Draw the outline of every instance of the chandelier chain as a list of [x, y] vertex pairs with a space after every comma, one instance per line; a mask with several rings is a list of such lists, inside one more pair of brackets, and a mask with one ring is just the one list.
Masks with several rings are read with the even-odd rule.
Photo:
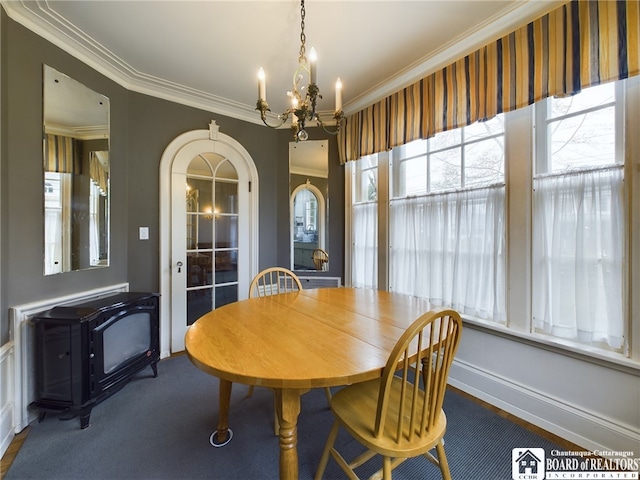
[[306, 50], [305, 48], [306, 36], [304, 32], [305, 22], [305, 15], [306, 13], [304, 4], [304, 0], [301, 0], [301, 24], [300, 22], [301, 29], [300, 38], [301, 44], [299, 54], [299, 64], [306, 64], [307, 59], [306, 58]]

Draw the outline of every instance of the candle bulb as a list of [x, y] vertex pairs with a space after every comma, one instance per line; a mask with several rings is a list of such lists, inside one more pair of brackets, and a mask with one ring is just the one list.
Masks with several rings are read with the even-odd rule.
[[262, 67], [259, 69], [258, 76], [258, 91], [259, 95], [258, 96], [259, 100], [267, 101], [266, 100], [266, 88], [265, 73]]
[[310, 51], [310, 57], [309, 55], [310, 63], [310, 83], [312, 84], [316, 84], [317, 56], [315, 49], [312, 47]]
[[342, 107], [342, 83], [340, 78], [338, 76], [338, 78], [335, 85], [335, 111], [337, 112], [341, 111]]

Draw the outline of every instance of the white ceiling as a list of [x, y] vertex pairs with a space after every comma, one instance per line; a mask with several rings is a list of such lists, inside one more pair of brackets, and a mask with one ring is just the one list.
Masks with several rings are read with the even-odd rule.
[[[267, 75], [267, 99], [273, 111], [280, 112], [288, 107], [286, 93], [290, 89], [300, 47], [300, 0], [116, 1], [0, 0], [10, 17], [92, 66], [128, 89], [253, 122], [260, 122], [255, 108], [257, 97], [257, 71], [262, 65]], [[323, 95], [319, 110], [329, 112], [334, 106], [333, 86], [338, 75], [342, 79], [344, 108], [347, 115], [367, 106], [557, 7], [563, 0], [400, 0], [378, 1], [344, 0], [306, 0], [305, 28], [307, 50], [314, 46], [318, 54], [318, 84]]]

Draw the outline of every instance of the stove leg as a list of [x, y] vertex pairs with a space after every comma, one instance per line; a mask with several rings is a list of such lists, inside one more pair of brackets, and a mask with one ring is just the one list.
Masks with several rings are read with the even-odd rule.
[[88, 427], [90, 423], [90, 417], [92, 408], [90, 407], [86, 407], [88, 408], [83, 408], [80, 412], [79, 416], [80, 418], [81, 429], [84, 429]]

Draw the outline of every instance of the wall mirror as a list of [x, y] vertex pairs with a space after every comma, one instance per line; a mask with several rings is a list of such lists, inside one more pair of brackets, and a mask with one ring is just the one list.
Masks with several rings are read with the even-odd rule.
[[297, 271], [313, 270], [318, 271], [328, 270], [328, 223], [328, 140], [319, 141], [291, 142], [289, 146], [290, 213], [291, 245], [291, 269]]
[[109, 99], [45, 64], [43, 71], [43, 173], [44, 195], [44, 275], [109, 266]]

